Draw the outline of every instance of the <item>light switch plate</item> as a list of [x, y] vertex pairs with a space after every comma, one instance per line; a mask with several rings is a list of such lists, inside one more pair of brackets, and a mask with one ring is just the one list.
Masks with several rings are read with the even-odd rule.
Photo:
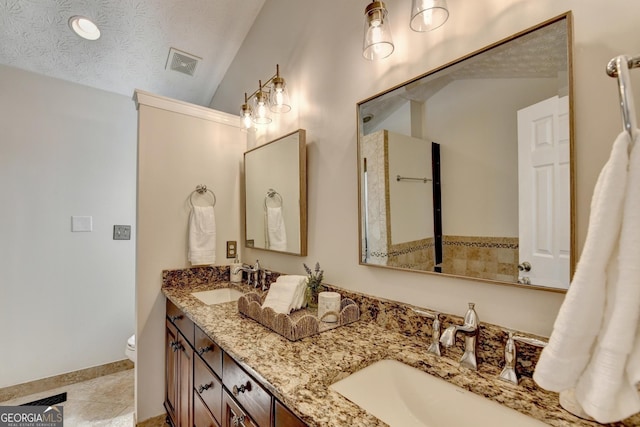
[[92, 232], [92, 216], [72, 216], [72, 220], [71, 229], [72, 232]]
[[226, 258], [235, 258], [237, 254], [237, 242], [235, 241], [227, 241], [227, 251]]
[[113, 240], [130, 240], [131, 232], [131, 226], [129, 225], [114, 225], [113, 238]]

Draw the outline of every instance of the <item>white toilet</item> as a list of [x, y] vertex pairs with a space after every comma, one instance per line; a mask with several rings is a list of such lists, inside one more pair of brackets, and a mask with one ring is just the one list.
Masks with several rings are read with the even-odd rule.
[[127, 344], [125, 350], [125, 354], [131, 361], [135, 363], [136, 359], [135, 333], [127, 340]]

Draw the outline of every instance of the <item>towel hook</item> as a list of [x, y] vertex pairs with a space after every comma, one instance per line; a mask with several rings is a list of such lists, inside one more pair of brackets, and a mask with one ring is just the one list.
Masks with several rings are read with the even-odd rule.
[[196, 194], [203, 195], [210, 192], [213, 198], [213, 202], [212, 207], [215, 207], [216, 203], [216, 196], [214, 192], [212, 190], [208, 189], [206, 185], [197, 185], [195, 190], [191, 193], [189, 199], [192, 210], [194, 208], [193, 197]]

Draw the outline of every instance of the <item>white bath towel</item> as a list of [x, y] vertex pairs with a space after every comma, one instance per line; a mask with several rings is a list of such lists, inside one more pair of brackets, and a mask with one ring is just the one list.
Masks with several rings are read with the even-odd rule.
[[268, 249], [283, 251], [286, 251], [287, 247], [287, 239], [282, 207], [267, 207], [266, 222], [268, 240], [269, 244]]
[[192, 265], [203, 265], [214, 264], [216, 259], [216, 228], [215, 215], [213, 206], [194, 206], [191, 211], [189, 225], [189, 240], [188, 259]]
[[542, 352], [534, 373], [534, 380], [543, 388], [558, 392], [574, 389], [576, 401], [588, 415], [603, 423], [618, 421], [640, 411], [640, 399], [635, 385], [640, 379], [640, 329], [638, 325], [640, 318], [640, 149], [634, 149], [629, 160], [629, 136], [624, 131], [614, 143], [611, 155], [600, 174], [593, 194], [587, 237], [573, 280], [558, 315], [548, 344]]
[[306, 286], [306, 276], [286, 275], [288, 276], [279, 276], [277, 280], [271, 284], [269, 291], [262, 306], [263, 308], [270, 307], [278, 313], [288, 314], [292, 311], [300, 308], [304, 300], [304, 290]]

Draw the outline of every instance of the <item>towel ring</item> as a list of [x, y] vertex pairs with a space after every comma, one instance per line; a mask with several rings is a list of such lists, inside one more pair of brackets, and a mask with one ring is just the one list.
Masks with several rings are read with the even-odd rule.
[[271, 188], [269, 188], [264, 199], [264, 205], [265, 211], [268, 207], [268, 201], [273, 200], [276, 204], [276, 206], [271, 206], [274, 207], [282, 207], [283, 203], [283, 200], [281, 195], [275, 190]]
[[216, 203], [216, 196], [214, 192], [212, 190], [208, 189], [206, 185], [198, 185], [194, 191], [190, 194], [189, 201], [192, 209], [194, 208], [193, 197], [196, 193], [202, 195], [206, 194], [207, 193], [211, 193], [211, 194], [213, 198], [213, 202], [212, 207], [215, 207]]

